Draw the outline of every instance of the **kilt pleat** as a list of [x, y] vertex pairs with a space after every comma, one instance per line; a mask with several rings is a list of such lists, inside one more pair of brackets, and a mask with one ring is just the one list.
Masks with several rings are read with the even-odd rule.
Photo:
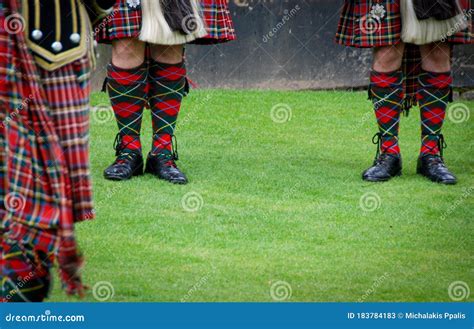
[[[97, 41], [103, 43], [109, 43], [113, 40], [127, 38], [138, 38], [140, 34], [142, 20], [141, 7], [132, 8], [127, 4], [127, 0], [118, 0], [111, 13], [97, 24], [94, 30]], [[204, 20], [206, 25], [207, 35], [192, 42], [198, 44], [210, 44], [227, 42], [235, 39], [235, 32], [230, 12], [226, 0], [200, 0]]]
[[2, 251], [2, 256], [0, 262], [2, 273], [0, 289], [0, 302], [41, 302], [46, 298], [50, 290], [51, 281], [50, 272], [53, 256], [36, 250], [31, 244], [21, 245], [12, 240], [6, 239], [1, 242], [0, 250]]
[[[88, 128], [90, 60], [87, 56], [53, 71], [42, 70], [36, 63], [26, 44], [24, 32], [20, 29], [13, 30], [7, 20], [13, 17], [21, 17], [21, 0], [10, 0], [0, 3], [0, 59], [0, 165], [1, 170], [0, 195], [3, 201], [0, 205], [0, 213], [2, 217], [0, 228], [0, 239], [2, 260], [7, 256], [3, 244], [6, 238], [23, 246], [33, 246], [34, 250], [43, 252], [47, 254], [54, 253], [63, 257], [74, 257], [78, 255], [74, 233], [74, 222], [93, 218], [92, 191], [89, 170]], [[63, 281], [67, 288], [71, 282]]]

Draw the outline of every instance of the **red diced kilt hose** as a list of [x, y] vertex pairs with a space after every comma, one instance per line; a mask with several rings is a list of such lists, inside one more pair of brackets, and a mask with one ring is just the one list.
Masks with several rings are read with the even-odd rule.
[[[401, 41], [401, 31], [402, 27], [400, 9], [400, 0], [345, 0], [342, 11], [336, 35], [336, 42], [342, 45], [363, 48], [369, 48], [394, 45]], [[406, 102], [407, 107], [416, 104], [416, 93], [418, 89], [418, 77], [421, 67], [421, 58], [418, 46], [408, 44], [405, 50], [403, 65], [403, 69], [406, 77], [405, 88], [407, 97]], [[471, 0], [460, 0], [462, 7], [465, 11], [466, 17], [470, 22], [469, 27], [465, 30], [458, 32], [447, 38], [447, 42], [454, 44], [470, 44], [474, 43], [473, 26], [472, 16], [474, 15], [472, 8]], [[374, 5], [381, 5], [385, 11], [385, 15], [379, 21], [367, 19]]]
[[[47, 255], [56, 253], [59, 261], [70, 258], [79, 258], [74, 237], [74, 222], [94, 218], [89, 163], [89, 97], [91, 64], [88, 56], [53, 71], [47, 71], [37, 66], [31, 53], [27, 47], [21, 21], [20, 0], [9, 0], [0, 2], [0, 88], [0, 196], [3, 201], [0, 205], [0, 247], [2, 271], [16, 267], [10, 262], [15, 259], [8, 256], [12, 241], [24, 247], [32, 246], [33, 252], [41, 252]], [[60, 272], [67, 289], [74, 289], [74, 282], [67, 282], [66, 273]]]
[[[95, 32], [97, 41], [103, 43], [110, 43], [112, 40], [126, 38], [138, 38], [141, 30], [141, 23], [142, 19], [140, 6], [132, 8], [127, 4], [127, 0], [118, 0], [112, 12], [101, 22], [96, 25]], [[203, 15], [208, 35], [191, 42], [198, 44], [210, 44], [227, 42], [235, 39], [235, 32], [232, 20], [231, 15], [228, 9], [228, 0], [200, 0]]]

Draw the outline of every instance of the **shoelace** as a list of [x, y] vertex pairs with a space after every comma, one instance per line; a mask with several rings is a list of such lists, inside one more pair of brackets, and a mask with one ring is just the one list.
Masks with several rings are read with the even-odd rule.
[[376, 155], [374, 160], [374, 164], [382, 165], [385, 166], [386, 161], [390, 159], [390, 155], [386, 153], [382, 152], [385, 150], [381, 150], [382, 146], [382, 138], [384, 134], [380, 132], [377, 132], [372, 138], [372, 143], [377, 145], [377, 150]]
[[377, 145], [377, 149], [376, 153], [375, 160], [376, 162], [378, 158], [379, 158], [382, 145], [382, 138], [384, 134], [380, 132], [377, 132], [372, 138], [372, 143]]
[[156, 155], [161, 163], [166, 166], [172, 167], [176, 168], [177, 166], [175, 162], [175, 159], [173, 154], [168, 154], [160, 153]]
[[[178, 147], [178, 145], [177, 140], [175, 135], [171, 135], [171, 155], [163, 153], [159, 153], [155, 155], [160, 156], [165, 156], [170, 157], [170, 160], [174, 162], [179, 160]], [[158, 138], [158, 134], [155, 134], [154, 138]]]
[[118, 133], [115, 138], [114, 142], [113, 147], [116, 152], [115, 154], [117, 158], [115, 163], [122, 163], [128, 160], [133, 160], [133, 157], [132, 152], [124, 152], [127, 147], [131, 142], [127, 143], [124, 145], [122, 145], [122, 136]]
[[[442, 134], [429, 134], [429, 136], [433, 136], [437, 138], [437, 145], [439, 152], [440, 157], [443, 158], [443, 152], [447, 147], [447, 143], [445, 142], [444, 135]], [[433, 150], [433, 148], [430, 149]]]
[[131, 142], [128, 143], [124, 145], [122, 145], [122, 136], [118, 133], [115, 138], [113, 145], [113, 148], [116, 152], [115, 156], [119, 156], [124, 152], [122, 152]]

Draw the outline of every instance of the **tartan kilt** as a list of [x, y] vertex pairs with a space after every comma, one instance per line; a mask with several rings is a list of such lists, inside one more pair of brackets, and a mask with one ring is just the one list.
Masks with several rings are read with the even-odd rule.
[[[402, 27], [400, 11], [400, 0], [345, 0], [343, 7], [336, 34], [336, 42], [342, 45], [363, 48], [368, 48], [395, 45], [401, 41], [401, 31]], [[463, 44], [474, 43], [473, 24], [472, 16], [471, 14], [469, 28], [454, 34], [446, 39], [451, 43]], [[386, 10], [384, 15], [380, 20], [370, 19], [369, 14], [373, 6], [379, 4]], [[467, 11], [472, 8], [471, 4], [471, 0], [460, 0], [463, 8]]]
[[29, 244], [25, 245], [19, 244], [15, 241], [7, 239], [1, 242], [0, 247], [1, 257], [0, 261], [2, 276], [0, 291], [0, 302], [41, 302], [48, 297], [51, 285], [51, 275], [50, 270], [52, 267], [54, 257], [43, 252], [35, 250], [35, 247]]
[[[345, 0], [344, 3], [336, 34], [336, 42], [342, 45], [360, 48], [371, 48], [395, 45], [401, 42], [401, 34], [402, 26], [400, 10], [400, 0]], [[417, 45], [407, 44], [403, 58], [402, 69], [405, 75], [405, 108], [408, 109], [412, 106], [417, 104], [416, 95], [419, 88], [418, 83], [418, 77], [421, 71], [421, 54]], [[474, 26], [472, 17], [473, 13], [469, 17], [470, 22], [469, 27], [448, 37], [446, 41], [453, 45], [456, 44], [474, 44]], [[371, 19], [369, 15], [374, 5], [380, 4], [385, 10], [384, 16], [378, 20]], [[462, 7], [467, 13], [472, 7], [471, 0], [460, 0]]]
[[[140, 6], [131, 9], [127, 4], [127, 0], [118, 0], [115, 5], [111, 14], [110, 14], [95, 26], [94, 33], [98, 42], [103, 43], [110, 43], [112, 40], [126, 38], [138, 38], [141, 30], [141, 24], [142, 18]], [[227, 0], [200, 0], [202, 10], [205, 24], [208, 35], [193, 41], [194, 44], [211, 44], [227, 42], [235, 39], [235, 32], [232, 20], [231, 15], [228, 9]]]
[[[47, 254], [56, 253], [58, 258], [73, 257], [78, 254], [74, 234], [74, 223], [93, 218], [92, 193], [89, 165], [89, 101], [91, 65], [91, 58], [87, 55], [80, 59], [52, 71], [46, 71], [38, 66], [26, 44], [24, 31], [11, 24], [11, 19], [21, 17], [21, 0], [8, 0], [0, 3], [0, 98], [0, 198], [4, 202], [0, 202], [0, 239], [2, 259], [4, 255], [3, 245], [6, 239], [14, 241], [20, 246], [33, 246], [34, 250]], [[67, 288], [71, 287], [72, 283], [63, 281]]]

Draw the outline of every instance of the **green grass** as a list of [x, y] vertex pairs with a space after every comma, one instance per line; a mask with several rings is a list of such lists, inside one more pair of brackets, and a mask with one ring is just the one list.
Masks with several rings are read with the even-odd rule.
[[[415, 174], [419, 137], [418, 109], [414, 109], [409, 117], [402, 120], [400, 142], [404, 159], [404, 175], [387, 183], [377, 184], [362, 182], [360, 174], [372, 161], [376, 149], [370, 140], [376, 129], [370, 104], [364, 92], [293, 92], [196, 90], [185, 100], [178, 129], [180, 166], [188, 175], [191, 184], [175, 187], [148, 175], [125, 182], [110, 182], [102, 178], [102, 170], [113, 161], [112, 143], [116, 132], [115, 122], [92, 115], [91, 156], [98, 219], [77, 225], [78, 238], [87, 261], [83, 280], [91, 286], [100, 281], [109, 281], [116, 291], [111, 301], [272, 301], [271, 284], [280, 280], [288, 283], [292, 290], [290, 301], [416, 301], [450, 301], [448, 287], [452, 281], [464, 281], [474, 290], [473, 264], [473, 153], [474, 119], [456, 124], [448, 120], [444, 130], [449, 146], [445, 153], [447, 164], [458, 175], [459, 184], [455, 186], [436, 185]], [[292, 110], [291, 120], [285, 123], [272, 122], [270, 110], [277, 103], [287, 104]], [[182, 208], [182, 198], [191, 191], [202, 196], [203, 204], [199, 211], [189, 212]], [[373, 211], [364, 211], [360, 205], [361, 196], [374, 192], [380, 199], [380, 206]], [[151, 143], [150, 114], [146, 111], [142, 141], [148, 151]], [[65, 296], [56, 284], [50, 301], [77, 300]], [[104, 94], [94, 94], [93, 104], [107, 102]], [[90, 292], [85, 301], [95, 301]], [[472, 110], [474, 103], [464, 102]]]

